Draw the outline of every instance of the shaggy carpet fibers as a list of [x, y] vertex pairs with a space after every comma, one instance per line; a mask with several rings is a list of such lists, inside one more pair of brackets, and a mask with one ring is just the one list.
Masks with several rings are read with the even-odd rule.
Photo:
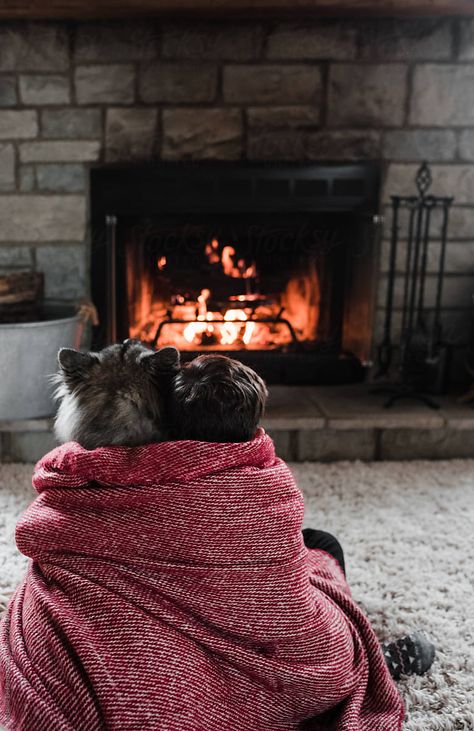
[[[306, 500], [306, 525], [328, 530], [338, 536], [345, 549], [349, 581], [356, 599], [368, 614], [380, 639], [394, 637], [416, 628], [425, 628], [437, 645], [437, 658], [428, 675], [403, 679], [399, 685], [407, 707], [406, 731], [474, 731], [474, 461], [443, 462], [300, 464], [292, 467]], [[31, 465], [2, 465], [0, 469], [0, 604], [21, 578], [26, 564], [14, 547], [14, 526], [19, 513], [34, 496], [30, 485]]]

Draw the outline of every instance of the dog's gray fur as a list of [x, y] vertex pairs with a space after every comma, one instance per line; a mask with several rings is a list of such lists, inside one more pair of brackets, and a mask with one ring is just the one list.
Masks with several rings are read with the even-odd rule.
[[57, 385], [56, 395], [60, 402], [55, 422], [55, 434], [59, 442], [76, 441], [87, 449], [113, 445], [136, 446], [165, 439], [167, 434], [166, 405], [172, 386], [172, 380], [179, 369], [179, 353], [175, 348], [169, 347], [153, 352], [136, 341], [127, 340], [122, 344], [113, 345], [97, 353], [85, 353], [70, 349], [61, 349], [58, 354], [60, 372], [55, 378]]

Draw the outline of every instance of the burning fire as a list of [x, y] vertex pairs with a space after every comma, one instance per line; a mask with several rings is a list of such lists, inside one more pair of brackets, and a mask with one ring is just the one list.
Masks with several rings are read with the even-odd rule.
[[[214, 341], [221, 345], [231, 346], [239, 340], [245, 345], [250, 344], [256, 326], [255, 322], [249, 320], [249, 314], [243, 309], [227, 309], [223, 314], [208, 310], [207, 304], [211, 296], [210, 289], [203, 289], [197, 299], [197, 322], [190, 322], [183, 331], [183, 336], [188, 343], [201, 344], [206, 341], [210, 342]], [[205, 246], [205, 253], [211, 265], [221, 265], [224, 275], [231, 278], [248, 279], [256, 277], [256, 267], [254, 261], [249, 267], [243, 258], [235, 262], [236, 252], [233, 246], [225, 245], [219, 254], [220, 245], [216, 238]], [[240, 300], [245, 302], [245, 295], [239, 295], [244, 299]]]
[[[135, 325], [130, 328], [130, 335], [145, 340], [151, 340], [160, 322], [164, 322], [159, 341], [160, 345], [173, 344], [184, 349], [188, 347], [231, 348], [271, 348], [289, 344], [293, 338], [291, 332], [281, 319], [283, 313], [293, 324], [298, 335], [305, 339], [314, 339], [319, 312], [319, 290], [316, 270], [302, 273], [289, 281], [285, 290], [274, 295], [260, 293], [256, 263], [238, 257], [236, 250], [232, 245], [221, 245], [216, 237], [204, 246], [205, 256], [214, 273], [213, 279], [221, 280], [227, 277], [235, 282], [229, 289], [231, 293], [222, 301], [216, 301], [210, 288], [203, 288], [194, 301], [185, 291], [165, 294], [168, 285], [167, 270], [169, 262], [166, 256], [160, 256], [155, 263], [162, 278], [163, 296], [151, 300], [154, 285], [151, 277], [142, 283], [142, 298], [136, 301], [135, 310], [138, 316]], [[240, 294], [236, 280], [243, 280]]]

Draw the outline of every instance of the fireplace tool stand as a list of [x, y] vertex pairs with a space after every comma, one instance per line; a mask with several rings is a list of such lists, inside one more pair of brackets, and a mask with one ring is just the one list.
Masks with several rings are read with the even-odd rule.
[[[423, 163], [418, 170], [415, 181], [418, 192], [417, 196], [392, 196], [392, 224], [384, 331], [383, 338], [378, 348], [376, 360], [377, 370], [376, 379], [390, 374], [396, 353], [398, 358], [398, 377], [396, 381], [382, 384], [371, 389], [371, 393], [383, 393], [389, 396], [383, 407], [388, 408], [401, 399], [414, 399], [434, 409], [440, 406], [428, 395], [427, 391], [441, 391], [447, 379], [450, 356], [450, 348], [442, 339], [441, 310], [449, 214], [453, 198], [432, 196], [428, 192], [432, 182], [432, 175], [427, 163]], [[397, 275], [397, 258], [402, 229], [407, 245], [402, 279], [401, 330], [399, 338], [395, 339], [393, 333], [395, 286]], [[431, 252], [433, 211], [441, 211], [441, 238], [439, 255], [433, 272]], [[427, 272], [430, 260], [430, 274], [435, 276], [435, 293], [434, 306], [427, 307]], [[408, 222], [406, 228], [400, 224], [400, 214], [403, 209], [407, 211]]]

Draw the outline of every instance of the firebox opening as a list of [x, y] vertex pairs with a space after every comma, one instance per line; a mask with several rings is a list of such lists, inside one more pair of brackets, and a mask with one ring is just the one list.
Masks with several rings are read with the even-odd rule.
[[124, 254], [125, 299], [121, 320], [127, 323], [127, 335], [156, 346], [173, 345], [184, 351], [271, 350], [284, 351], [325, 347], [335, 352], [340, 348], [346, 271], [345, 266], [350, 228], [350, 216], [332, 214], [317, 216], [274, 217], [270, 224], [266, 217], [255, 215], [235, 221], [235, 217], [187, 217], [185, 222], [174, 219], [122, 222], [118, 243]]

